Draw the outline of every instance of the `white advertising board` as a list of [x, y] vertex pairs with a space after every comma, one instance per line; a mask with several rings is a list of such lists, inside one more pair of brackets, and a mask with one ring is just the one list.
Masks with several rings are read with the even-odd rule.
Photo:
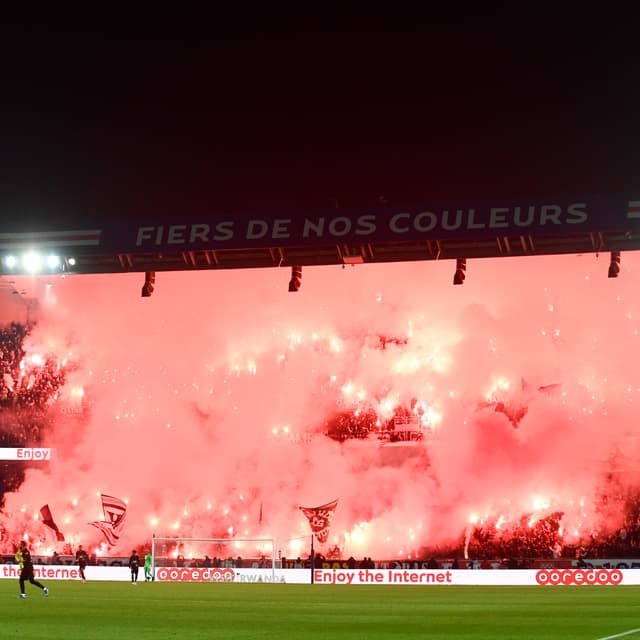
[[[595, 569], [485, 570], [443, 570], [353, 569], [314, 569], [313, 582], [318, 585], [396, 585], [422, 587], [437, 586], [544, 586], [567, 585], [581, 586], [596, 585], [640, 585], [640, 569]], [[311, 571], [307, 569], [260, 569], [156, 567], [156, 582], [218, 582], [311, 584]], [[35, 565], [34, 570], [37, 579], [48, 580], [80, 580], [78, 567], [65, 565]], [[88, 581], [130, 581], [129, 567], [90, 566], [85, 571]], [[0, 579], [19, 579], [19, 569], [16, 564], [0, 565]], [[144, 583], [144, 573], [141, 567], [138, 580]]]
[[55, 450], [48, 448], [22, 447], [16, 448], [10, 448], [0, 448], [0, 460], [27, 461], [50, 461]]

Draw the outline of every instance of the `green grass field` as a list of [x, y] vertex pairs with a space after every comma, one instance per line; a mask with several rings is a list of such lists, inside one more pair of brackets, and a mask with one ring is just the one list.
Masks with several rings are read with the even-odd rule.
[[139, 640], [235, 638], [247, 639], [320, 638], [343, 640], [388, 638], [469, 639], [498, 640], [516, 639], [539, 640], [597, 640], [636, 630], [621, 637], [640, 640], [640, 587], [466, 587], [338, 586], [273, 584], [165, 583], [89, 582], [48, 581], [49, 597], [31, 585], [27, 585], [27, 600], [18, 599], [18, 580], [0, 580], [0, 638], [19, 638], [23, 640]]

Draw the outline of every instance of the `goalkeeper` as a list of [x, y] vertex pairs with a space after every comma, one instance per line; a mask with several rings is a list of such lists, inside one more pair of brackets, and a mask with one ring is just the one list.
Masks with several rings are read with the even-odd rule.
[[144, 569], [145, 581], [153, 581], [152, 558], [151, 552], [147, 549], [145, 554], [144, 563]]

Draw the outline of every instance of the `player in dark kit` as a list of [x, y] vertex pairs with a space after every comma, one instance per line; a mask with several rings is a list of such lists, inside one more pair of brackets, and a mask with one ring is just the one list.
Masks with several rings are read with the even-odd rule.
[[82, 583], [86, 583], [87, 582], [84, 571], [88, 562], [88, 557], [87, 553], [80, 544], [76, 553], [76, 562], [77, 562]]
[[133, 551], [129, 559], [129, 565], [131, 572], [131, 580], [132, 584], [136, 584], [138, 579], [138, 575], [140, 562], [140, 559], [135, 549]]
[[23, 539], [20, 543], [20, 547], [15, 556], [21, 570], [19, 578], [20, 590], [20, 598], [26, 598], [25, 589], [25, 582], [27, 581], [43, 590], [45, 596], [48, 596], [49, 590], [38, 581], [34, 580], [34, 570], [31, 555], [26, 543]]

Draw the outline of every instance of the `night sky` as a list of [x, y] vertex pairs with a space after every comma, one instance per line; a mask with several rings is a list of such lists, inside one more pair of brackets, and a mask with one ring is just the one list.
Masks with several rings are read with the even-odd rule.
[[632, 191], [637, 184], [639, 127], [636, 112], [638, 58], [629, 15], [586, 14], [567, 16], [558, 11], [511, 14], [504, 4], [484, 13], [393, 15], [282, 9], [269, 15], [224, 11], [174, 13], [138, 2], [134, 13], [101, 5], [69, 17], [40, 15], [6, 22], [3, 52], [2, 144], [0, 150], [0, 208], [3, 219], [157, 214], [190, 215], [221, 211], [240, 212], [371, 205], [382, 198], [391, 203], [582, 194], [586, 192]]

